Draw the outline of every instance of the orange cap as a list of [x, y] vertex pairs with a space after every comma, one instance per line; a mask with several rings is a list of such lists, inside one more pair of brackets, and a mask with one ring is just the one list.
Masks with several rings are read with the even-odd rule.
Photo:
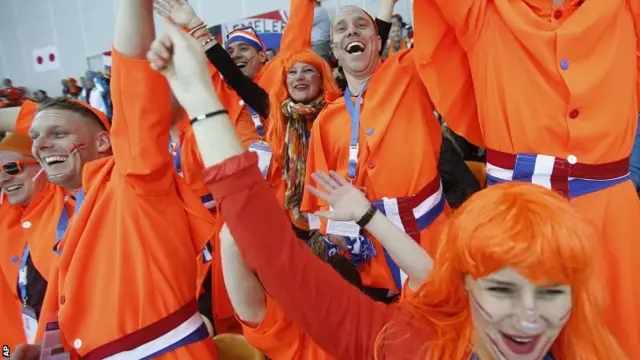
[[0, 143], [0, 151], [8, 151], [18, 153], [25, 156], [32, 157], [32, 141], [29, 137], [15, 133], [11, 133], [6, 136]]
[[85, 102], [80, 100], [75, 99], [71, 100], [82, 105], [94, 113], [99, 119], [107, 131], [110, 132], [111, 125], [109, 120], [107, 116], [103, 112], [92, 107], [92, 106]]

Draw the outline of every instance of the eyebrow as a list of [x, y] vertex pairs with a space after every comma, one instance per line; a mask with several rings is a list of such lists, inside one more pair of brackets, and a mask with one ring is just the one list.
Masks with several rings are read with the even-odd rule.
[[488, 278], [487, 279], [483, 279], [483, 281], [494, 284], [494, 285], [505, 286], [515, 286], [513, 283], [506, 281], [496, 279]]

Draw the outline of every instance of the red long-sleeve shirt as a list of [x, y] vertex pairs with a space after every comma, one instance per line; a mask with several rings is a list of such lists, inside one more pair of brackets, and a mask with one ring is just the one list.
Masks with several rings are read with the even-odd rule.
[[214, 197], [218, 200], [221, 214], [234, 237], [245, 261], [258, 275], [268, 293], [297, 325], [319, 345], [335, 358], [346, 360], [364, 360], [373, 359], [378, 335], [385, 329], [384, 335], [378, 343], [378, 359], [397, 360], [426, 358], [422, 350], [433, 332], [433, 327], [412, 321], [412, 313], [409, 308], [401, 304], [387, 305], [373, 301], [350, 284], [329, 266], [314, 255], [293, 233], [289, 220], [281, 208], [270, 187], [263, 179], [257, 167], [257, 157], [251, 153], [245, 153], [205, 170], [205, 181]]

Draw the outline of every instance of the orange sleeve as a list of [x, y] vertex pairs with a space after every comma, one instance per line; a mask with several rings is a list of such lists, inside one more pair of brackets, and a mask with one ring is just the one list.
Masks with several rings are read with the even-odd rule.
[[30, 100], [24, 100], [18, 115], [16, 119], [15, 128], [16, 133], [24, 135], [28, 135], [31, 126], [36, 112], [38, 108], [38, 104]]
[[301, 335], [299, 330], [285, 315], [282, 309], [276, 304], [274, 300], [267, 296], [267, 309], [263, 320], [258, 326], [252, 326], [242, 322], [243, 334], [249, 343], [264, 354], [273, 359], [292, 359], [297, 349]]
[[131, 185], [141, 192], [157, 195], [164, 194], [172, 189], [171, 184], [173, 180], [172, 161], [168, 148], [171, 119], [169, 85], [161, 74], [151, 69], [147, 60], [126, 57], [113, 48], [112, 55], [113, 68], [111, 89], [114, 112], [113, 125], [111, 131], [112, 148], [117, 167]]
[[236, 120], [234, 124], [236, 134], [242, 144], [244, 150], [248, 150], [249, 145], [260, 140], [260, 138], [257, 132], [249, 111], [245, 107], [240, 113]]
[[[629, 7], [634, 20], [634, 23], [636, 35], [636, 50], [637, 66], [638, 74], [640, 74], [640, 0], [628, 0]], [[637, 94], [637, 105], [640, 112], [640, 76], [637, 76], [636, 82]]]
[[280, 49], [280, 54], [288, 54], [311, 48], [311, 32], [313, 27], [314, 9], [315, 5], [313, 0], [290, 0], [290, 11], [287, 24], [282, 37]]
[[[439, 9], [438, 13], [455, 29], [456, 34], [464, 47], [467, 51], [476, 44], [479, 35], [482, 30], [486, 17], [486, 10], [490, 1], [488, 0], [458, 0], [454, 1], [448, 0], [418, 0], [414, 2], [414, 15], [415, 13], [415, 6], [422, 2], [431, 3], [435, 5]], [[420, 24], [418, 19], [414, 19], [415, 25]], [[419, 39], [416, 33], [413, 39]], [[424, 26], [429, 24], [421, 24]]]
[[[478, 115], [476, 97], [467, 54], [460, 43], [455, 30], [446, 20], [444, 15], [438, 7], [439, 0], [415, 0], [414, 5], [414, 57], [419, 75], [428, 90], [436, 109], [444, 118], [449, 127], [455, 132], [477, 146], [485, 148]], [[464, 0], [463, 3], [470, 3], [470, 0]]]

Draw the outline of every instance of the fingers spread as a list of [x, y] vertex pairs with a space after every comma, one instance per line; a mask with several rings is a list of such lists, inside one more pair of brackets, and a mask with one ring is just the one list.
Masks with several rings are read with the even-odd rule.
[[345, 185], [349, 185], [350, 183], [343, 177], [336, 172], [334, 171], [330, 171], [330, 175], [332, 179], [342, 186]]
[[170, 17], [171, 13], [171, 8], [162, 0], [154, 0], [154, 11], [159, 15], [166, 18]]
[[309, 185], [306, 185], [306, 189], [311, 193], [318, 198], [327, 202], [330, 202], [330, 195], [324, 192]]
[[327, 174], [321, 172], [317, 172], [317, 173], [312, 174], [312, 178], [321, 186], [326, 190], [331, 193], [336, 188], [338, 187], [336, 182], [330, 178]]

